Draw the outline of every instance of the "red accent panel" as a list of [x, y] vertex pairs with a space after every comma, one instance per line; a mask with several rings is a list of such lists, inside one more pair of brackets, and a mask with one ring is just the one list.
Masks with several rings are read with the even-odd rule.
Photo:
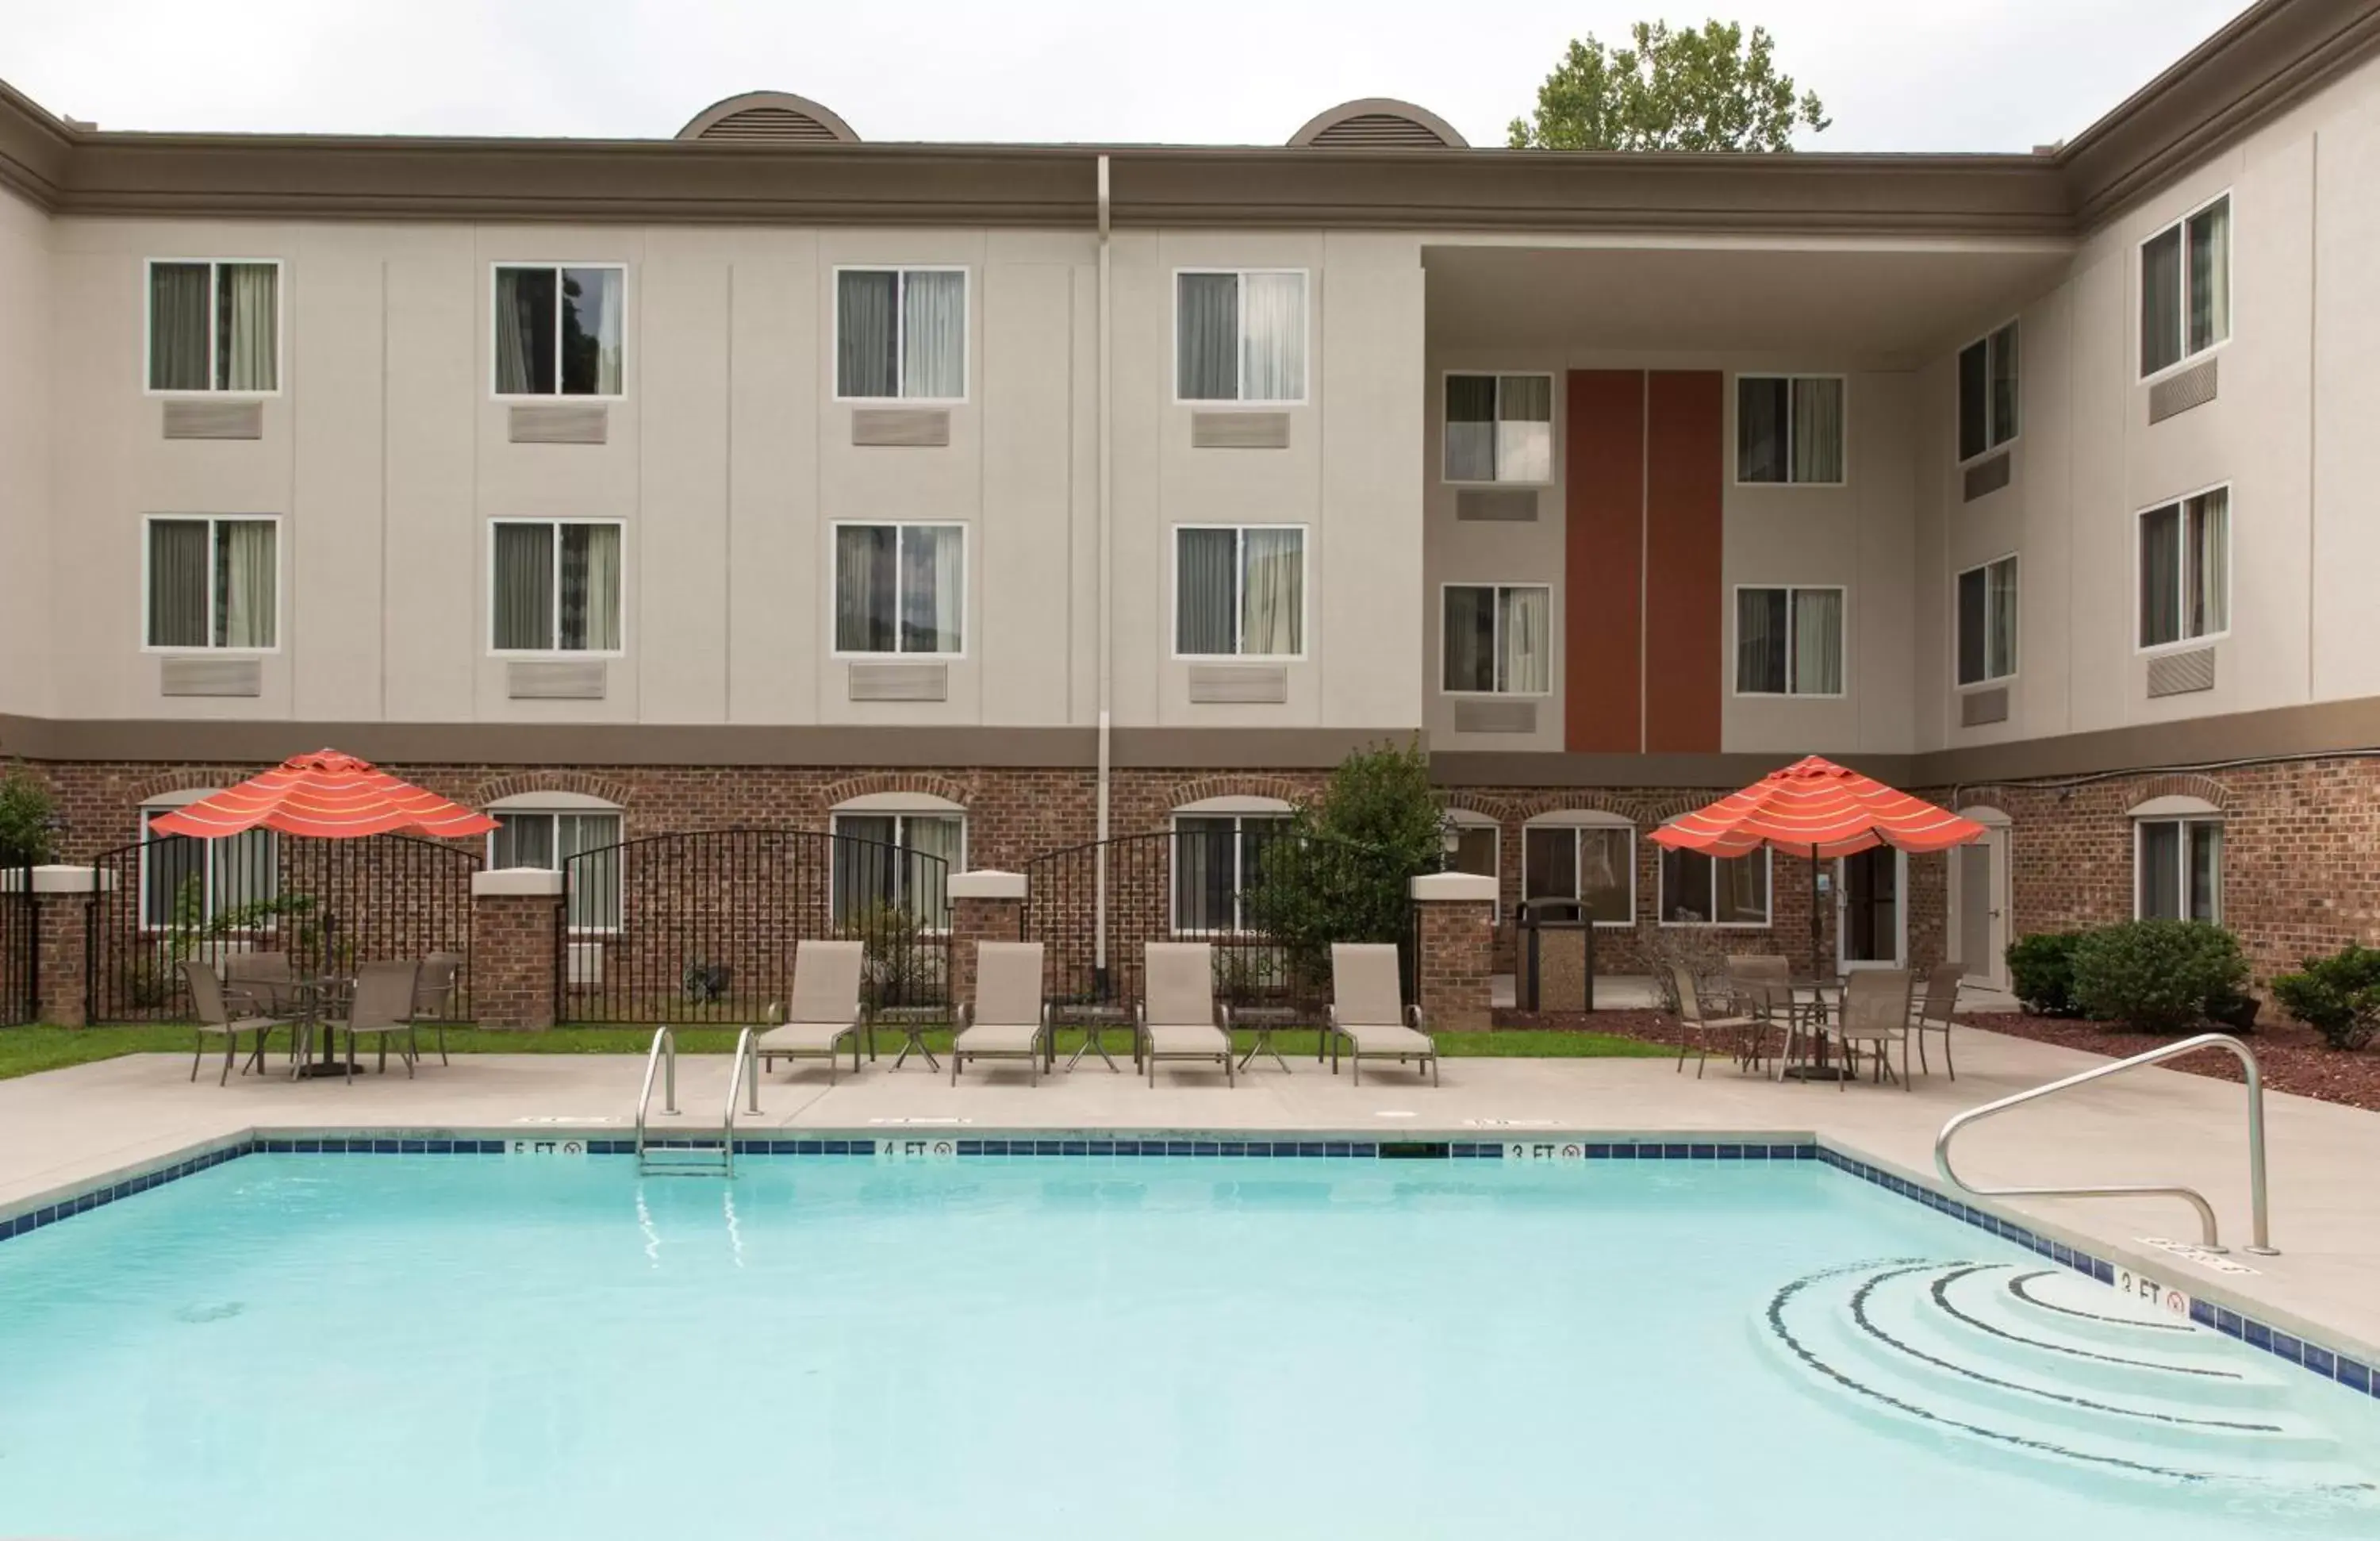
[[1648, 380], [1646, 571], [1645, 591], [1650, 613], [1662, 619], [1646, 632], [1645, 749], [1649, 752], [1718, 752], [1721, 746], [1721, 699], [1726, 619], [1722, 579], [1723, 374], [1714, 371], [1656, 371]]
[[1567, 377], [1565, 516], [1565, 748], [1574, 752], [1635, 752], [1641, 747], [1645, 378], [1639, 371], [1571, 371]]

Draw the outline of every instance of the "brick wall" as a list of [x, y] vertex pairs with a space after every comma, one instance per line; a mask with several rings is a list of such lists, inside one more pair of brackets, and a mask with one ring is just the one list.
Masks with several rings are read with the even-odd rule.
[[543, 1028], [553, 1025], [553, 974], [560, 910], [556, 899], [543, 895], [486, 895], [475, 901], [473, 1002], [477, 1023], [482, 1026]]
[[1428, 1025], [1435, 1030], [1482, 1031], [1490, 1025], [1493, 938], [1490, 905], [1485, 902], [1431, 901], [1419, 904], [1418, 998]]

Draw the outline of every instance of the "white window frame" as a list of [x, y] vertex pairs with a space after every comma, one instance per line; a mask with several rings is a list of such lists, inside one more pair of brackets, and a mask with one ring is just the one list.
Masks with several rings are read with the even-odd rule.
[[[2224, 312], [2227, 323], [2225, 336], [2192, 352], [2188, 349], [2188, 318], [2192, 305], [2188, 223], [2217, 203], [2231, 200], [2233, 190], [2229, 186], [2192, 206], [2174, 220], [2166, 222], [2136, 243], [2132, 273], [2131, 298], [2133, 358], [2139, 382], [2150, 384], [2222, 350], [2237, 330], [2231, 324], [2236, 290], [2232, 266], [2236, 252], [2237, 204], [2233, 203], [2226, 227], [2226, 240], [2229, 248], [2225, 263]], [[2147, 246], [2180, 229], [2180, 284], [2174, 324], [2177, 356], [2173, 362], [2153, 370], [2140, 369], [2144, 283], [2143, 259]]]
[[[1745, 370], [1735, 373], [1730, 380], [1726, 426], [1732, 440], [1728, 450], [1734, 487], [1755, 489], [1843, 489], [1850, 485], [1851, 456], [1849, 451], [1852, 401], [1848, 373], [1820, 371]], [[1842, 408], [1841, 441], [1838, 448], [1842, 476], [1831, 481], [1803, 480], [1793, 477], [1791, 419], [1791, 382], [1803, 380], [1831, 380], [1840, 382]], [[1787, 479], [1780, 481], [1747, 480], [1742, 478], [1741, 418], [1742, 414], [1741, 382], [1747, 380], [1780, 380], [1788, 381], [1787, 450]]]
[[[505, 819], [543, 819], [608, 817], [619, 821], [619, 840], [614, 844], [625, 844], [628, 838], [624, 809], [613, 804], [580, 794], [557, 793], [522, 795], [517, 798], [501, 799], [485, 809], [491, 816]], [[565, 923], [566, 933], [574, 937], [606, 938], [621, 935], [622, 926], [590, 927], [570, 924], [565, 911]], [[625, 862], [612, 862], [613, 892], [610, 913], [616, 916], [624, 916]], [[496, 869], [498, 830], [491, 830], [485, 837], [484, 861], [489, 870]], [[554, 855], [554, 865], [541, 869], [562, 874], [565, 869], [565, 859], [561, 855], [557, 828], [548, 843]]]
[[[1667, 893], [1662, 862], [1656, 859], [1656, 925], [1662, 928], [1752, 931], [1772, 929], [1774, 925], [1776, 896], [1774, 887], [1773, 849], [1764, 845], [1755, 853], [1748, 853], [1744, 857], [1711, 857], [1701, 852], [1680, 851], [1680, 856], [1700, 856], [1714, 863], [1723, 860], [1749, 859], [1755, 854], [1762, 862], [1766, 905], [1764, 916], [1759, 921], [1674, 921], [1667, 918]], [[1657, 843], [1657, 850], [1668, 851]]]
[[[260, 657], [277, 655], [282, 651], [286, 632], [285, 622], [285, 552], [281, 516], [261, 514], [153, 514], [143, 515], [140, 540], [140, 612], [137, 621], [141, 652], [154, 655]], [[202, 522], [208, 526], [207, 601], [209, 634], [212, 635], [217, 556], [214, 526], [224, 523], [267, 523], [274, 526], [274, 643], [268, 647], [231, 647], [210, 641], [202, 646], [152, 644], [148, 634], [153, 576], [152, 527], [158, 522]]]
[[[284, 394], [286, 361], [286, 266], [283, 259], [269, 257], [146, 257], [141, 271], [142, 283], [140, 374], [145, 396], [189, 399], [264, 400]], [[275, 270], [274, 385], [271, 390], [232, 389], [227, 387], [168, 388], [152, 385], [150, 373], [153, 342], [153, 268], [160, 265], [181, 266], [204, 264], [210, 267], [207, 352], [212, 381], [217, 358], [217, 334], [220, 323], [219, 270], [225, 266], [270, 266]]]
[[[841, 926], [850, 917], [833, 911], [841, 885], [832, 861], [844, 849], [841, 839], [867, 841], [868, 836], [844, 836], [843, 824], [846, 819], [891, 819], [893, 822], [892, 846], [905, 853], [912, 850], [905, 840], [909, 819], [955, 820], [959, 826], [958, 852], [952, 859], [945, 878], [953, 878], [967, 870], [966, 851], [971, 833], [966, 808], [939, 798], [923, 798], [911, 795], [893, 794], [880, 798], [862, 797], [839, 806], [830, 811], [829, 833], [838, 843], [831, 843], [828, 882], [831, 921]], [[906, 863], [895, 863], [896, 907], [906, 906]], [[917, 917], [918, 934], [937, 937], [950, 934], [951, 925], [932, 926], [921, 916]], [[951, 923], [954, 925], [955, 902], [945, 899], [952, 911]]]
[[[1171, 601], [1168, 617], [1168, 645], [1172, 659], [1180, 662], [1303, 662], [1308, 660], [1312, 648], [1312, 530], [1309, 525], [1292, 523], [1240, 523], [1190, 522], [1172, 525], [1169, 557]], [[1255, 654], [1240, 651], [1225, 654], [1196, 654], [1180, 652], [1180, 538], [1184, 531], [1230, 529], [1240, 537], [1235, 542], [1235, 601], [1245, 599], [1236, 587], [1245, 583], [1245, 535], [1247, 531], [1293, 529], [1301, 532], [1300, 553], [1301, 568], [1299, 632], [1301, 649], [1293, 654]], [[1235, 648], [1245, 646], [1245, 615], [1243, 603], [1233, 603]]]
[[[588, 404], [626, 401], [634, 335], [634, 299], [628, 262], [618, 261], [505, 259], [490, 262], [488, 284], [488, 381], [492, 400], [504, 403], [542, 404]], [[561, 273], [567, 269], [616, 271], [621, 276], [621, 390], [612, 394], [568, 393], [562, 390]], [[494, 343], [500, 273], [506, 269], [552, 270], [556, 280], [555, 347], [555, 390], [551, 393], [505, 393], [499, 388], [499, 364]]]
[[[245, 838], [255, 831], [240, 831], [228, 837], [169, 836], [152, 833], [152, 820], [218, 794], [223, 788], [204, 788], [176, 793], [143, 804], [138, 810], [139, 855], [135, 904], [137, 931], [145, 936], [167, 935], [175, 929], [170, 916], [163, 923], [154, 922], [149, 914], [150, 869], [153, 843], [171, 838], [193, 840], [202, 848], [199, 874], [200, 885], [200, 928], [212, 928], [215, 917], [215, 865], [219, 840]], [[264, 833], [273, 876], [273, 898], [278, 898], [278, 832], [258, 826]], [[262, 925], [242, 931], [244, 935], [278, 933], [277, 915], [267, 916]]]
[[[969, 657], [968, 633], [975, 608], [972, 598], [972, 530], [966, 522], [954, 519], [840, 519], [830, 521], [827, 564], [830, 592], [825, 619], [830, 657], [842, 661], [963, 661]], [[843, 650], [835, 646], [835, 624], [840, 603], [840, 571], [833, 558], [839, 532], [844, 528], [957, 528], [962, 533], [961, 613], [960, 649], [954, 652]], [[896, 535], [895, 634], [897, 641], [905, 568], [901, 564]]]
[[[1498, 819], [1474, 809], [1450, 807], [1446, 813], [1447, 827], [1453, 831], [1485, 831], [1490, 835], [1493, 845], [1493, 871], [1488, 875], [1496, 881], [1497, 891], [1492, 922], [1500, 926], [1502, 916], [1501, 850], [1502, 825]], [[1450, 863], [1455, 853], [1450, 850], [1444, 853]], [[1445, 870], [1462, 871], [1449, 865]]]
[[[2131, 588], [2131, 635], [2136, 655], [2154, 656], [2174, 651], [2193, 649], [2229, 637], [2233, 623], [2233, 578], [2236, 569], [2236, 525], [2230, 482], [2218, 482], [2159, 501], [2136, 510], [2133, 524]], [[2192, 500], [2220, 490], [2224, 494], [2225, 625], [2219, 630], [2154, 644], [2142, 644], [2142, 533], [2145, 517], [2170, 508], [2180, 510], [2185, 524], [2183, 533], [2186, 540], [2187, 506]], [[2180, 598], [2186, 611], [2189, 565], [2185, 561], [2179, 570]]]
[[[1442, 369], [1439, 398], [1439, 416], [1441, 483], [1455, 488], [1493, 488], [1544, 489], [1552, 486], [1559, 474], [1560, 436], [1558, 380], [1552, 371], [1524, 369], [1497, 370], [1475, 369]], [[1490, 424], [1501, 424], [1501, 381], [1507, 378], [1537, 378], [1548, 382], [1548, 398], [1554, 405], [1557, 417], [1548, 419], [1549, 442], [1548, 476], [1541, 479], [1498, 479], [1484, 480], [1457, 479], [1447, 473], [1447, 436], [1452, 421], [1447, 417], [1447, 388], [1452, 378], [1488, 379], [1496, 381], [1497, 416]]]
[[[1973, 465], [2016, 443], [2021, 436], [2022, 419], [2023, 346], [2021, 316], [2010, 317], [1957, 349], [1952, 358], [1953, 384], [1951, 438], [1956, 464], [1961, 467]], [[1985, 447], [1971, 455], [1956, 455], [1964, 410], [1960, 395], [1962, 386], [1959, 364], [1964, 354], [1979, 345], [1985, 349]], [[1998, 426], [1991, 386], [1991, 367], [1996, 341], [2003, 332], [2016, 332], [2019, 367], [2016, 381], [2015, 426], [2005, 439], [1995, 442], [1991, 436]]]
[[[1848, 585], [1837, 583], [1736, 583], [1730, 589], [1728, 661], [1729, 679], [1734, 698], [1762, 700], [1843, 700], [1851, 696], [1852, 650], [1852, 619]], [[1786, 689], [1782, 691], [1743, 690], [1741, 686], [1741, 594], [1745, 591], [1782, 590], [1789, 596], [1786, 637]], [[1840, 637], [1841, 689], [1834, 692], [1804, 692], [1792, 689], [1798, 647], [1794, 594], [1801, 591], [1832, 591], [1841, 595], [1841, 623]]]
[[2143, 903], [2143, 851], [2146, 828], [2153, 826], [2175, 826], [2179, 832], [2177, 918], [2191, 919], [2189, 900], [2192, 877], [2191, 841], [2193, 828], [2212, 825], [2217, 831], [2217, 856], [2210, 925], [2223, 925], [2224, 904], [2223, 859], [2228, 848], [2228, 832], [2224, 831], [2225, 818], [2219, 813], [2163, 813], [2133, 817], [2132, 866], [2133, 919], [2148, 918]]
[[[879, 406], [953, 406], [965, 405], [971, 398], [972, 330], [975, 320], [971, 267], [960, 263], [853, 262], [834, 265], [829, 299], [833, 312], [830, 329], [831, 345], [827, 363], [833, 376], [831, 384], [834, 402]], [[839, 277], [844, 273], [895, 273], [894, 326], [894, 365], [897, 386], [905, 369], [904, 346], [905, 285], [909, 273], [956, 272], [962, 275], [963, 319], [961, 332], [961, 394], [955, 397], [883, 396], [858, 396], [844, 394], [839, 375], [841, 311]]]
[[[1167, 863], [1168, 928], [1169, 937], [1190, 939], [1247, 936], [1245, 914], [1245, 825], [1251, 821], [1288, 824], [1293, 811], [1284, 803], [1278, 810], [1237, 806], [1204, 808], [1193, 804], [1174, 810], [1168, 817], [1169, 851]], [[1174, 868], [1180, 849], [1182, 819], [1229, 819], [1232, 825], [1232, 926], [1228, 928], [1191, 928], [1183, 927], [1179, 912], [1180, 880]]]
[[[1244, 267], [1185, 266], [1173, 269], [1170, 283], [1172, 332], [1169, 364], [1171, 374], [1169, 389], [1175, 406], [1205, 410], [1254, 409], [1306, 406], [1310, 403], [1317, 354], [1315, 346], [1311, 270], [1304, 267], [1258, 266]], [[1295, 275], [1300, 281], [1301, 309], [1305, 346], [1299, 394], [1293, 398], [1251, 398], [1246, 395], [1245, 333], [1235, 339], [1235, 395], [1229, 399], [1184, 398], [1180, 394], [1180, 278], [1186, 274], [1231, 274], [1239, 280], [1239, 315], [1244, 321], [1245, 280], [1252, 275]]]
[[1452, 588], [1489, 589], [1499, 601], [1494, 606], [1493, 662], [1500, 668], [1502, 613], [1500, 597], [1506, 590], [1542, 589], [1548, 594], [1548, 652], [1552, 651], [1552, 585], [1541, 582], [1507, 582], [1497, 580], [1440, 582], [1438, 617], [1439, 621], [1438, 681], [1441, 694], [1450, 698], [1485, 699], [1543, 699], [1552, 696], [1552, 659], [1548, 656], [1547, 688], [1536, 691], [1496, 689], [1486, 691], [1451, 689], [1445, 686], [1447, 653], [1447, 618], [1445, 601]]
[[[1596, 928], [1607, 930], [1633, 930], [1637, 924], [1639, 891], [1638, 864], [1640, 857], [1638, 831], [1633, 822], [1617, 815], [1605, 816], [1592, 810], [1535, 816], [1524, 823], [1519, 895], [1521, 904], [1529, 902], [1528, 836], [1531, 831], [1541, 829], [1565, 829], [1572, 835], [1573, 888], [1577, 885], [1579, 836], [1585, 831], [1621, 831], [1626, 836], [1628, 852], [1624, 866], [1627, 877], [1628, 919], [1617, 921], [1598, 919], [1591, 922]], [[1584, 901], [1574, 892], [1572, 900]]]
[[[2018, 552], [2009, 552], [1960, 570], [1954, 576], [1950, 603], [1950, 654], [1955, 688], [1962, 692], [2003, 686], [2018, 678], [2022, 661], [2021, 649], [2022, 593], [2022, 568]], [[2018, 607], [2016, 635], [2008, 638], [2010, 667], [2005, 674], [1987, 673], [1973, 681], [1959, 679], [1961, 645], [1960, 586], [1969, 574], [1984, 572], [1985, 588], [1985, 668], [1990, 667], [1993, 618], [1989, 599], [1989, 570], [2004, 563], [2011, 565]]]
[[[630, 644], [629, 565], [630, 548], [625, 519], [604, 517], [581, 518], [528, 516], [489, 519], [485, 551], [486, 572], [485, 641], [491, 658], [564, 661], [621, 658], [626, 655]], [[496, 573], [495, 557], [496, 530], [500, 526], [541, 525], [555, 527], [552, 568], [554, 638], [557, 642], [561, 620], [562, 544], [559, 527], [579, 525], [610, 525], [620, 528], [620, 645], [611, 649], [509, 649], [496, 647], [494, 622]]]

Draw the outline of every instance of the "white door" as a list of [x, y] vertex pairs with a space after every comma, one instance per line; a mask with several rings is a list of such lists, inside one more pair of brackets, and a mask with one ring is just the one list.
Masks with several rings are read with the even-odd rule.
[[1879, 846], [1838, 861], [1835, 876], [1839, 967], [1844, 969], [1904, 967], [1906, 953], [1907, 862], [1905, 854], [1888, 846]]
[[1952, 850], [1950, 882], [1951, 935], [1957, 959], [1963, 965], [1966, 981], [1999, 991], [2008, 989], [2006, 953], [2009, 941], [2010, 830], [2004, 825], [1987, 825], [1984, 839]]

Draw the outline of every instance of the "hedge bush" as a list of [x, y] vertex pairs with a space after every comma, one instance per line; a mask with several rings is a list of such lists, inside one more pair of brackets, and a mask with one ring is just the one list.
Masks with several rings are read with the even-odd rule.
[[2145, 1032], [2178, 1032], [2200, 1025], [2208, 1015], [2209, 1002], [2233, 998], [2247, 981], [2249, 970], [2236, 937], [2222, 928], [2193, 921], [2150, 919], [2112, 925], [2085, 933], [2074, 945], [2071, 956], [2073, 999], [2093, 1018], [2116, 1021]]
[[2081, 1014], [2072, 989], [2072, 953], [2083, 934], [2075, 930], [2026, 936], [2009, 945], [2006, 955], [2013, 991], [2027, 1013], [2046, 1016], [2070, 1016]]
[[2380, 1035], [2380, 951], [2351, 943], [2338, 953], [2324, 957], [2305, 957], [2300, 972], [2280, 976], [2273, 980], [2274, 997], [2290, 1014], [2313, 1026], [2331, 1049], [2346, 1050], [2361, 1050]]

